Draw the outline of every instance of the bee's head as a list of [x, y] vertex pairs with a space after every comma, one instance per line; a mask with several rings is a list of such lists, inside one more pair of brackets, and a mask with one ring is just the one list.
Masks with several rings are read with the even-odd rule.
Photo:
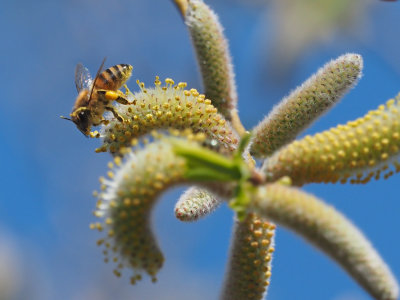
[[73, 112], [71, 115], [71, 121], [74, 122], [78, 129], [86, 136], [88, 136], [90, 132], [91, 125], [90, 118], [90, 111], [88, 110], [80, 110]]

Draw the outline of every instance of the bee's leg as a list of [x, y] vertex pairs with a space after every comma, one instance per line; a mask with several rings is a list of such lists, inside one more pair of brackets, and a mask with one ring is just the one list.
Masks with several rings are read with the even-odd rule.
[[96, 131], [90, 132], [89, 135], [91, 138], [100, 138], [101, 135], [100, 134], [97, 130]]
[[123, 123], [124, 121], [123, 117], [119, 114], [117, 113], [119, 112], [115, 111], [114, 107], [110, 106], [106, 106], [105, 109], [111, 112], [114, 116], [119, 122]]
[[117, 99], [114, 101], [116, 101], [121, 104], [126, 105], [133, 104], [127, 100], [124, 94], [121, 93], [123, 92], [118, 91], [123, 95], [119, 95]]
[[105, 97], [107, 100], [112, 101], [116, 101], [121, 104], [125, 105], [132, 104], [132, 103], [127, 100], [124, 94], [120, 91], [102, 90], [98, 90], [97, 93]]
[[104, 125], [108, 125], [110, 121], [106, 119], [103, 119], [99, 122]]

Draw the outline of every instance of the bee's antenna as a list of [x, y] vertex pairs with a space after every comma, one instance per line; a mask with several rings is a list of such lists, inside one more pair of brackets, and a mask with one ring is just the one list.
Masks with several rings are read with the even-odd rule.
[[63, 116], [60, 116], [60, 118], [70, 121], [73, 121], [71, 119]]
[[104, 64], [106, 60], [106, 58], [105, 56], [99, 68], [93, 81], [93, 82], [89, 96], [88, 100], [89, 98], [90, 100], [92, 95], [96, 82], [96, 81], [98, 78], [103, 68]]

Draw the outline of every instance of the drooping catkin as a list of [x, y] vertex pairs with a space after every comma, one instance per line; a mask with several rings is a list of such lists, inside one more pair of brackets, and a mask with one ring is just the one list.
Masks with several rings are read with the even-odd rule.
[[221, 300], [259, 300], [264, 299], [270, 282], [272, 255], [274, 251], [275, 224], [261, 219], [251, 212], [242, 222], [235, 221], [233, 237], [233, 242], [230, 253], [230, 257], [223, 290], [221, 296]]
[[127, 267], [134, 269], [134, 274], [131, 278], [132, 283], [141, 278], [142, 269], [151, 276], [154, 282], [156, 278], [156, 274], [163, 264], [164, 258], [152, 231], [150, 221], [150, 213], [161, 192], [172, 185], [184, 182], [183, 174], [185, 169], [185, 163], [183, 159], [175, 155], [171, 149], [171, 145], [164, 140], [158, 140], [135, 152], [129, 153], [123, 163], [119, 157], [115, 157], [115, 162], [110, 164], [111, 170], [108, 174], [109, 179], [101, 179], [101, 191], [98, 195], [97, 209], [95, 215], [101, 219], [102, 223], [91, 224], [92, 229], [98, 229], [106, 232], [105, 237], [99, 240], [98, 244], [104, 246], [104, 253], [107, 260], [113, 260], [117, 266], [114, 272], [117, 276], [121, 276], [122, 268]]

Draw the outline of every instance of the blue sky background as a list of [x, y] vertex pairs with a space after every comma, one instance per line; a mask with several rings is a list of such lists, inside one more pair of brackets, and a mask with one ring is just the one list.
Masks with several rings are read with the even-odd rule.
[[[30, 1], [21, 0], [0, 2], [0, 26], [1, 38], [0, 75], [2, 103], [0, 110], [0, 249], [1, 279], [7, 278], [15, 288], [12, 299], [74, 299], [141, 299], [216, 299], [223, 279], [232, 224], [232, 213], [224, 206], [207, 219], [191, 224], [180, 223], [173, 217], [173, 207], [181, 189], [170, 190], [160, 202], [153, 216], [155, 227], [167, 260], [158, 277], [160, 282], [153, 285], [147, 277], [136, 286], [130, 286], [128, 276], [118, 279], [112, 273], [112, 265], [103, 264], [101, 250], [94, 244], [99, 235], [88, 228], [96, 201], [90, 194], [99, 187], [98, 178], [106, 173], [109, 155], [93, 153], [100, 141], [85, 138], [73, 125], [58, 118], [69, 113], [75, 99], [74, 67], [80, 61], [95, 73], [103, 58], [107, 57], [106, 66], [127, 62], [135, 67], [129, 87], [136, 90], [136, 78], [152, 85], [155, 75], [188, 82], [189, 87], [201, 88], [198, 72], [187, 31], [174, 6], [167, 0], [141, 1], [136, 0]], [[358, 52], [364, 57], [364, 75], [357, 87], [346, 96], [344, 100], [305, 133], [313, 133], [359, 117], [400, 92], [400, 3], [377, 2], [365, 18], [367, 25], [362, 36], [340, 32], [327, 44], [310, 46], [284, 76], [276, 77], [267, 64], [275, 59], [270, 50], [277, 29], [268, 23], [268, 6], [250, 5], [240, 1], [216, 0], [210, 2], [224, 25], [230, 44], [237, 77], [240, 114], [247, 128], [251, 128], [284, 96], [329, 60], [347, 52]], [[278, 228], [272, 280], [268, 300], [307, 299], [361, 300], [370, 298], [339, 267], [298, 237], [283, 229]], [[400, 279], [399, 233], [400, 224], [399, 175], [384, 181], [372, 182], [364, 186], [340, 185], [308, 185], [305, 189], [332, 204], [350, 218], [370, 239], [396, 275]]]

